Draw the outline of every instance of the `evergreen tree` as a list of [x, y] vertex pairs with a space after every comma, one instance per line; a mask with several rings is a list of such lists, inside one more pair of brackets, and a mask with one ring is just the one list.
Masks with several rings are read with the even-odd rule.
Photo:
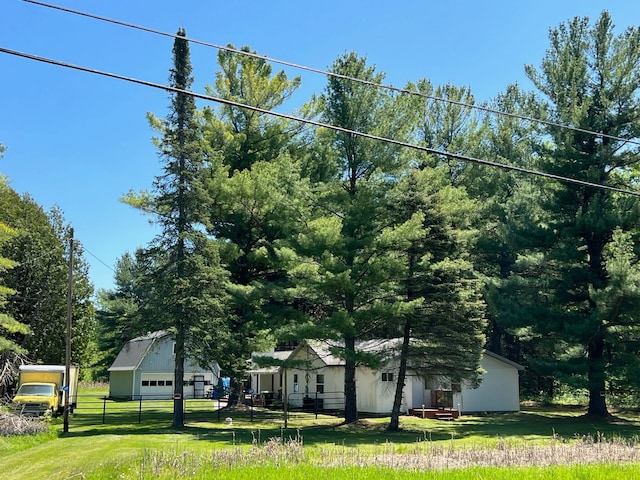
[[395, 397], [388, 430], [397, 430], [408, 365], [425, 378], [447, 377], [452, 383], [466, 382], [473, 385], [479, 381], [479, 363], [484, 342], [484, 303], [481, 297], [482, 286], [468, 258], [468, 234], [475, 204], [468, 199], [463, 189], [447, 185], [448, 169], [446, 174], [440, 169], [411, 170], [395, 190], [393, 206], [394, 213], [405, 225], [396, 229], [398, 254], [404, 264], [403, 280], [399, 286], [399, 292], [408, 302], [397, 325], [387, 331], [388, 336], [400, 336], [402, 340]]
[[[188, 352], [205, 365], [213, 360], [206, 357], [212, 352], [203, 350], [203, 345], [209, 345], [216, 330], [224, 309], [219, 299], [224, 291], [225, 273], [220, 267], [217, 250], [203, 233], [204, 215], [208, 202], [202, 182], [204, 155], [201, 133], [194, 97], [186, 93], [172, 93], [169, 113], [165, 121], [149, 115], [150, 123], [161, 133], [161, 138], [155, 140], [160, 155], [165, 161], [162, 174], [155, 179], [153, 195], [129, 195], [124, 201], [153, 212], [162, 231], [147, 249], [138, 256], [138, 264], [141, 269], [141, 290], [145, 292], [144, 303], [140, 309], [143, 320], [148, 324], [171, 331], [175, 337], [174, 407], [173, 427], [178, 429], [184, 426], [183, 394], [184, 364]], [[179, 29], [173, 47], [173, 67], [170, 74], [170, 85], [180, 90], [188, 90], [193, 82], [189, 46], [184, 29]]]
[[[599, 417], [608, 416], [605, 394], [611, 373], [625, 356], [620, 353], [629, 347], [618, 336], [622, 323], [626, 331], [639, 328], [624, 311], [634, 305], [623, 303], [613, 308], [600, 292], [612, 292], [614, 273], [605, 253], [617, 230], [636, 229], [640, 219], [637, 201], [605, 190], [572, 184], [548, 185], [549, 196], [543, 206], [550, 218], [542, 233], [546, 234], [541, 272], [542, 292], [536, 303], [547, 306], [545, 314], [537, 316], [532, 324], [532, 331], [548, 340], [547, 348], [553, 348], [554, 357], [539, 361], [538, 368], [553, 371], [556, 378], [574, 387], [585, 387], [589, 393], [588, 414]], [[590, 182], [618, 186], [627, 185], [634, 167], [638, 166], [638, 151], [624, 140], [615, 139], [611, 136], [637, 141], [640, 134], [640, 28], [630, 28], [616, 37], [610, 15], [605, 11], [592, 26], [587, 18], [577, 18], [550, 31], [550, 45], [539, 69], [527, 66], [527, 74], [547, 101], [545, 105], [552, 120], [582, 129], [598, 132], [602, 136], [550, 126], [541, 147], [542, 165], [547, 172]]]
[[[17, 333], [26, 334], [30, 331], [27, 326], [15, 320], [7, 311], [8, 298], [16, 293], [15, 289], [6, 286], [1, 282], [6, 271], [16, 266], [15, 262], [0, 255], [0, 358], [3, 358], [10, 351], [22, 353], [24, 350], [8, 336]], [[0, 247], [9, 240], [17, 235], [17, 232], [0, 221]]]
[[[422, 79], [414, 85], [409, 85], [409, 89], [413, 90], [423, 96], [414, 101], [416, 110], [419, 114], [417, 118], [416, 141], [425, 147], [474, 157], [480, 156], [485, 143], [486, 133], [486, 124], [477, 109], [468, 105], [475, 105], [475, 99], [469, 87], [458, 87], [450, 84], [434, 87], [428, 80]], [[475, 178], [474, 165], [468, 162], [464, 162], [450, 157], [430, 155], [420, 161], [424, 165], [446, 167], [450, 182], [454, 185], [460, 185], [470, 178]]]
[[139, 270], [135, 257], [127, 252], [118, 259], [116, 263], [114, 276], [115, 290], [99, 290], [97, 296], [97, 320], [98, 344], [101, 355], [96, 364], [98, 378], [108, 378], [107, 370], [113, 362], [123, 346], [126, 342], [143, 334], [147, 331], [145, 322], [138, 318], [138, 312], [141, 299], [139, 288]]
[[[462, 182], [471, 197], [477, 199], [477, 216], [474, 224], [478, 230], [478, 239], [471, 253], [474, 263], [486, 281], [485, 299], [488, 305], [487, 349], [529, 367], [520, 376], [521, 392], [525, 395], [551, 391], [554, 383], [551, 378], [537, 371], [530, 362], [530, 358], [548, 355], [527, 326], [540, 308], [539, 301], [529, 293], [536, 290], [540, 272], [527, 271], [542, 253], [540, 242], [541, 228], [548, 219], [542, 208], [545, 183], [540, 178], [474, 164]], [[539, 170], [536, 144], [542, 133], [540, 124], [520, 119], [517, 115], [540, 118], [544, 116], [533, 94], [523, 92], [515, 84], [491, 102], [490, 107], [513, 115], [489, 115], [486, 119], [485, 157], [503, 164]]]
[[[222, 105], [218, 109], [205, 109], [205, 135], [208, 151], [208, 190], [211, 200], [208, 216], [207, 232], [218, 241], [222, 261], [229, 273], [229, 315], [220, 330], [222, 338], [218, 343], [220, 364], [225, 375], [231, 377], [232, 402], [237, 398], [246, 377], [246, 361], [252, 351], [264, 349], [266, 342], [274, 342], [280, 328], [291, 320], [284, 312], [292, 312], [287, 271], [292, 260], [286, 241], [295, 235], [304, 207], [304, 185], [300, 178], [300, 164], [289, 151], [289, 145], [300, 128], [291, 124], [248, 109]], [[277, 108], [285, 102], [299, 85], [299, 78], [288, 79], [284, 72], [273, 73], [270, 66], [262, 59], [222, 50], [217, 57], [220, 68], [213, 87], [208, 87], [209, 93], [240, 103], [267, 110]]]
[[[299, 254], [311, 260], [300, 265], [298, 275], [301, 294], [313, 308], [317, 331], [309, 333], [319, 338], [340, 338], [343, 346], [335, 351], [345, 362], [345, 422], [350, 423], [358, 419], [355, 375], [357, 364], [375, 366], [379, 358], [357, 351], [356, 340], [371, 338], [388, 322], [396, 319], [399, 303], [394, 287], [400, 271], [398, 262], [387, 255], [394, 248], [389, 242], [394, 225], [389, 213], [389, 193], [405, 164], [401, 149], [392, 145], [374, 141], [343, 131], [319, 131], [317, 139], [334, 169], [327, 181], [318, 183], [314, 200], [315, 217], [307, 222], [306, 230], [297, 238]], [[331, 75], [324, 93], [319, 100], [322, 121], [350, 130], [374, 134], [382, 134], [399, 139], [406, 138], [408, 125], [404, 100], [362, 83]], [[358, 78], [369, 82], [380, 83], [384, 77], [355, 54], [346, 54], [335, 61], [331, 70], [339, 75]]]

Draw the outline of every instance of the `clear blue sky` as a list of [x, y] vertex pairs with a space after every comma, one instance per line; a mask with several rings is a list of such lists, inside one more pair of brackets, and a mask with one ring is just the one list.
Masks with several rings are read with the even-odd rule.
[[[548, 45], [548, 30], [578, 15], [596, 19], [604, 9], [609, 10], [619, 31], [640, 24], [640, 8], [636, 0], [596, 1], [585, 0], [489, 1], [376, 0], [354, 1], [247, 0], [243, 2], [205, 0], [58, 0], [57, 5], [173, 33], [180, 27], [186, 28], [188, 36], [220, 45], [248, 46], [263, 55], [326, 70], [339, 55], [354, 50], [387, 75], [386, 82], [398, 86], [426, 77], [436, 84], [469, 85], [479, 101], [488, 100], [516, 81], [527, 90], [531, 88], [522, 71], [525, 64], [539, 65]], [[163, 91], [49, 65], [0, 53], [0, 142], [9, 148], [0, 163], [0, 173], [8, 176], [12, 187], [20, 193], [29, 193], [44, 209], [59, 205], [87, 252], [91, 279], [97, 288], [112, 288], [114, 262], [127, 251], [146, 245], [156, 233], [146, 217], [117, 200], [127, 190], [148, 189], [161, 167], [151, 140], [153, 133], [144, 116], [150, 111], [163, 118], [167, 114], [168, 95]], [[0, 5], [0, 47], [16, 50], [158, 83], [166, 83], [171, 62], [172, 39], [101, 22], [15, 0], [1, 0]], [[196, 91], [213, 82], [217, 50], [195, 45], [191, 48]], [[291, 111], [324, 88], [325, 78], [316, 74], [286, 70], [291, 75], [302, 75], [302, 87], [285, 111]]]

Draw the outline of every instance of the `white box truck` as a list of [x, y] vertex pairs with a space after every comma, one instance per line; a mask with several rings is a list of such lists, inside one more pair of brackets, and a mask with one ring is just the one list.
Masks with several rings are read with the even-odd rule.
[[24, 365], [19, 367], [18, 390], [12, 401], [16, 409], [27, 415], [40, 415], [48, 413], [55, 416], [63, 413], [65, 404], [64, 392], [68, 387], [69, 395], [69, 406], [71, 412], [77, 406], [78, 366], [70, 366], [70, 377], [67, 382], [65, 376], [66, 370], [65, 366], [57, 365]]

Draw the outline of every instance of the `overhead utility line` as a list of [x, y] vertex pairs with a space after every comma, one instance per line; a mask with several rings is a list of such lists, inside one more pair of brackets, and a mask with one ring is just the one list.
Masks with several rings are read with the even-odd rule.
[[139, 79], [68, 63], [13, 50], [0, 47], [0, 52], [40, 62], [121, 80], [170, 92], [185, 94], [200, 99], [214, 102], [238, 108], [245, 109], [268, 115], [345, 133], [373, 140], [385, 142], [399, 146], [431, 154], [443, 156], [458, 160], [517, 172], [589, 187], [617, 192], [640, 197], [640, 192], [584, 181], [511, 165], [503, 164], [491, 161], [412, 144], [389, 138], [356, 131], [333, 125], [248, 105], [217, 97], [211, 96]]
[[[522, 120], [591, 135], [602, 138], [606, 138], [632, 144], [640, 145], [640, 141], [620, 137], [558, 123], [529, 116], [516, 114], [502, 111], [479, 105], [470, 104], [463, 102], [425, 94], [407, 89], [378, 83], [302, 65], [257, 54], [192, 38], [183, 36], [179, 38], [189, 42], [241, 55], [249, 56], [285, 66], [342, 79], [361, 83], [367, 85], [409, 95], [468, 108], [475, 109], [496, 115], [501, 115]], [[35, 0], [22, 0], [28, 3], [114, 24], [176, 39], [178, 35], [135, 24], [72, 9], [42, 2]]]

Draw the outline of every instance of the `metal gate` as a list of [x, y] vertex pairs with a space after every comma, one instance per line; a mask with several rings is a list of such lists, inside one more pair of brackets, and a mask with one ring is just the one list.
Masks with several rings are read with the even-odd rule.
[[204, 375], [194, 375], [194, 398], [199, 399], [205, 398], [205, 379]]

